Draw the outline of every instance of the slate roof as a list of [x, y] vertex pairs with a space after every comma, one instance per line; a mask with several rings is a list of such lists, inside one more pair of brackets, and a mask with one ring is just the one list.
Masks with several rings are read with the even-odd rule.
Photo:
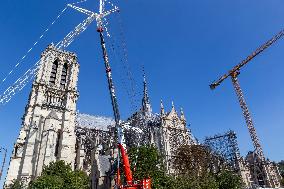
[[115, 126], [115, 122], [112, 118], [108, 117], [92, 115], [84, 114], [78, 114], [76, 120], [78, 125], [76, 126], [83, 128], [87, 128], [100, 130], [107, 131], [109, 130], [108, 127], [113, 127]]

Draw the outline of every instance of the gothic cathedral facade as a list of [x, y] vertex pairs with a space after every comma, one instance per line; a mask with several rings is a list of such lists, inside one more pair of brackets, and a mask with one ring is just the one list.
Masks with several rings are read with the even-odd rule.
[[[70, 52], [59, 50], [53, 45], [49, 45], [42, 54], [40, 59], [41, 63], [38, 73], [32, 85], [32, 88], [23, 118], [22, 124], [19, 135], [15, 143], [8, 170], [5, 183], [5, 188], [15, 180], [21, 180], [26, 183], [41, 175], [44, 166], [54, 161], [63, 160], [71, 165], [73, 169], [80, 169], [89, 174], [92, 178], [92, 188], [101, 189], [109, 188], [111, 184], [110, 174], [115, 152], [114, 135], [114, 122], [112, 118], [76, 113], [76, 107], [78, 96], [77, 85], [79, 69], [79, 65], [75, 54]], [[149, 98], [146, 80], [144, 75], [144, 88], [141, 109], [135, 113], [128, 119], [122, 122], [124, 126], [126, 143], [129, 148], [133, 145], [154, 144], [160, 152], [164, 154], [166, 158], [168, 173], [174, 172], [171, 165], [171, 158], [178, 147], [183, 144], [196, 144], [196, 141], [187, 127], [186, 119], [182, 110], [179, 115], [173, 104], [170, 112], [165, 112], [162, 102], [160, 113], [153, 113]], [[142, 131], [142, 133], [134, 133], [138, 130]]]
[[76, 55], [72, 53], [56, 49], [53, 45], [49, 45], [45, 51], [41, 54], [41, 65], [37, 75], [32, 85], [32, 88], [22, 121], [22, 124], [19, 135], [14, 146], [6, 179], [5, 185], [9, 185], [14, 179], [20, 179], [28, 182], [41, 174], [44, 165], [48, 165], [51, 161], [63, 160], [74, 165], [75, 155], [74, 153], [75, 149], [76, 137], [74, 132], [75, 126], [76, 103], [78, 96], [77, 85], [79, 66]]

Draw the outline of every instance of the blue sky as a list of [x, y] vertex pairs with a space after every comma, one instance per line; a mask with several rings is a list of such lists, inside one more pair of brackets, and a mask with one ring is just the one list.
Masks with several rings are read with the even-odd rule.
[[[142, 88], [142, 75], [141, 66], [145, 66], [149, 88], [150, 98], [155, 112], [159, 112], [160, 99], [163, 99], [166, 110], [170, 111], [172, 99], [176, 108], [183, 107], [187, 120], [194, 135], [201, 140], [206, 136], [222, 133], [230, 129], [236, 131], [242, 156], [252, 148], [251, 142], [245, 122], [230, 80], [224, 82], [215, 91], [211, 91], [208, 85], [247, 56], [259, 46], [283, 28], [284, 20], [284, 2], [280, 0], [250, 0], [229, 1], [225, 0], [171, 0], [125, 0], [116, 2], [121, 10], [120, 17], [114, 15], [109, 18], [109, 29], [117, 41], [114, 45], [121, 45], [122, 31], [127, 46], [128, 60], [136, 85], [135, 91], [138, 95], [135, 105], [140, 105], [140, 100]], [[282, 150], [284, 126], [284, 94], [283, 59], [284, 38], [255, 59], [242, 70], [239, 79], [255, 123], [255, 126], [266, 156], [271, 159], [277, 161], [284, 159], [284, 151]], [[51, 0], [47, 1], [25, 0], [10, 0], [1, 2], [0, 13], [0, 78], [3, 78], [32, 45], [65, 6], [75, 1], [66, 1]], [[68, 49], [77, 53], [81, 65], [79, 79], [80, 98], [78, 104], [78, 108], [81, 112], [100, 115], [112, 116], [110, 103], [96, 28], [93, 23]], [[45, 37], [16, 71], [6, 82], [0, 85], [0, 93], [28, 68], [32, 66], [39, 57], [42, 50], [51, 42], [57, 42], [87, 16], [68, 8], [60, 20], [52, 27]], [[0, 108], [0, 144], [8, 149], [11, 154], [13, 144], [19, 132], [22, 117], [31, 86], [29, 84], [20, 94], [16, 95], [10, 103]], [[131, 87], [123, 65], [118, 59], [113, 58], [111, 63], [114, 71], [114, 78], [118, 93], [118, 98], [123, 118], [127, 117], [132, 110], [130, 100], [125, 91]], [[97, 0], [91, 0], [79, 6], [92, 10], [97, 10]], [[120, 29], [120, 18], [123, 22]]]

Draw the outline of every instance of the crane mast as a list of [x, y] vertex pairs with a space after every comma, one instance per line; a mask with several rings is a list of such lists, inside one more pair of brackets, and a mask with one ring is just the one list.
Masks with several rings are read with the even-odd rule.
[[250, 136], [252, 140], [253, 144], [256, 154], [261, 161], [261, 165], [263, 168], [265, 175], [266, 178], [265, 179], [268, 186], [272, 186], [271, 174], [267, 165], [265, 162], [265, 157], [259, 140], [255, 129], [251, 115], [248, 109], [248, 107], [244, 98], [244, 96], [240, 86], [240, 84], [237, 77], [239, 74], [239, 72], [235, 72], [231, 74], [231, 78], [233, 85], [234, 88], [241, 108], [249, 131]]
[[231, 78], [238, 100], [244, 116], [247, 126], [248, 127], [251, 139], [252, 139], [255, 150], [259, 157], [262, 161], [265, 161], [265, 159], [262, 148], [260, 144], [260, 142], [257, 136], [255, 128], [253, 122], [252, 118], [245, 100], [244, 97], [243, 93], [241, 89], [240, 84], [237, 77], [240, 74], [237, 72], [233, 72], [235, 73], [231, 74]]
[[226, 79], [230, 76], [235, 91], [246, 122], [249, 132], [255, 151], [257, 158], [259, 158], [261, 162], [261, 165], [264, 171], [265, 180], [267, 185], [269, 186], [273, 186], [274, 182], [271, 176], [271, 174], [267, 164], [265, 162], [265, 158], [261, 144], [256, 132], [256, 130], [254, 126], [252, 118], [247, 105], [242, 91], [238, 79], [238, 75], [240, 74], [240, 70], [243, 66], [247, 64], [254, 58], [277, 41], [284, 36], [284, 30], [282, 30], [274, 36], [269, 40], [258, 48], [250, 55], [245, 59], [222, 76], [216, 81], [209, 85], [212, 90], [214, 89], [218, 86]]

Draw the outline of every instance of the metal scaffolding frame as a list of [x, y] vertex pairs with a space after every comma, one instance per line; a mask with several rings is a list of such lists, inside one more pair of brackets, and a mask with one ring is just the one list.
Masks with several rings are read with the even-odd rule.
[[241, 170], [240, 169], [239, 165], [240, 153], [238, 145], [236, 133], [235, 132], [230, 130], [224, 134], [218, 134], [214, 136], [210, 137], [206, 137], [204, 144], [209, 147], [212, 151], [226, 160], [229, 166], [233, 169], [237, 171]]

